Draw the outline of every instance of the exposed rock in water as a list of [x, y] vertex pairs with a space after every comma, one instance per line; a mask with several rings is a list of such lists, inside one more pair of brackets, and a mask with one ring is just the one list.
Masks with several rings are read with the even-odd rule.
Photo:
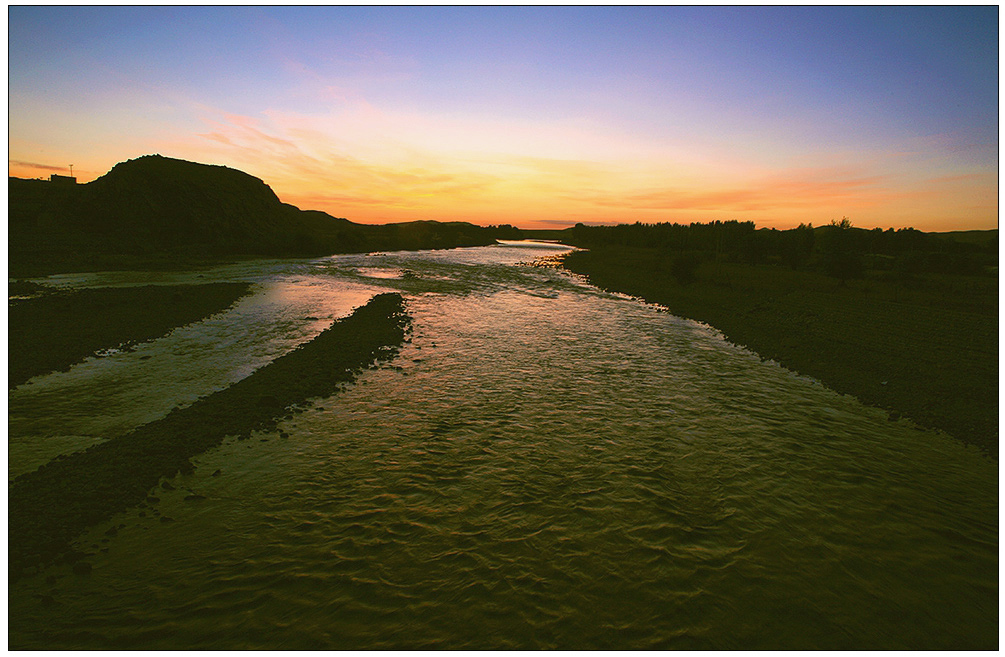
[[[286, 354], [233, 385], [121, 436], [49, 463], [14, 480], [9, 489], [9, 576], [14, 581], [29, 567], [49, 562], [69, 551], [73, 540], [85, 529], [144, 502], [161, 480], [193, 469], [190, 458], [220, 444], [226, 435], [248, 436], [254, 431], [273, 429], [286, 408], [313, 398], [330, 396], [375, 360], [392, 358], [403, 340], [409, 321], [400, 294], [380, 294], [348, 317], [338, 320], [311, 341]], [[272, 397], [279, 405], [261, 406], [262, 397]]]

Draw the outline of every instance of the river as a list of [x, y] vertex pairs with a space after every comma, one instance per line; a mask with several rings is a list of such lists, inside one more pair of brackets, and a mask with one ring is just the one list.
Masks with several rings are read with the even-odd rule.
[[52, 276], [44, 282], [65, 287], [240, 281], [255, 282], [254, 292], [231, 309], [134, 349], [90, 359], [66, 372], [39, 377], [9, 393], [9, 474], [27, 472], [55, 456], [122, 433], [230, 384], [314, 335], [376, 293], [399, 290], [405, 297], [415, 331], [399, 356], [330, 398], [313, 400], [274, 432], [224, 444], [194, 459], [195, 472], [175, 477], [153, 505], [123, 513], [80, 539], [94, 569], [86, 576], [57, 565], [9, 586], [9, 641], [12, 648], [116, 649], [671, 648], [706, 649], [995, 649], [998, 645], [998, 463], [938, 432], [922, 430], [729, 343], [717, 331], [633, 299], [604, 292], [562, 269], [531, 264], [566, 252], [561, 245], [512, 242], [490, 247], [244, 263], [189, 273], [110, 273]]

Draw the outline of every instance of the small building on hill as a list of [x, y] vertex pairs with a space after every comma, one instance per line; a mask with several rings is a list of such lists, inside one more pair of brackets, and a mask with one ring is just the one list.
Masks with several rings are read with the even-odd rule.
[[74, 185], [78, 183], [76, 177], [60, 175], [56, 174], [51, 174], [49, 178], [49, 182], [65, 185]]

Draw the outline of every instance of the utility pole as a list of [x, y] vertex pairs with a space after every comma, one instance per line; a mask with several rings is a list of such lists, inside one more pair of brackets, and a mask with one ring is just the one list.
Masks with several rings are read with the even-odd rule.
[[72, 178], [73, 174], [73, 170], [72, 172], [73, 166], [73, 164], [71, 164], [69, 165], [70, 169], [70, 175]]

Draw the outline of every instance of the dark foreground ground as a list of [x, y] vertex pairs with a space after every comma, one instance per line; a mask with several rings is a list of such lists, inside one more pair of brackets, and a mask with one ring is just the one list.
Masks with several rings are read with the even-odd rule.
[[[286, 354], [228, 388], [198, 400], [189, 407], [176, 409], [164, 418], [139, 427], [125, 435], [54, 460], [31, 473], [16, 478], [9, 487], [9, 576], [13, 580], [47, 562], [61, 558], [74, 563], [75, 570], [88, 571], [87, 555], [72, 550], [72, 542], [84, 529], [136, 505], [155, 504], [158, 486], [170, 485], [167, 480], [192, 468], [189, 459], [221, 443], [226, 436], [248, 438], [253, 431], [274, 428], [276, 420], [289, 415], [307, 399], [332, 395], [341, 384], [352, 382], [359, 371], [378, 361], [392, 358], [404, 340], [410, 324], [400, 294], [380, 294], [346, 318], [337, 321], [311, 341]], [[70, 316], [58, 318], [70, 323]]]
[[9, 388], [15, 387], [38, 375], [66, 369], [96, 352], [113, 348], [123, 348], [162, 336], [172, 329], [198, 320], [227, 308], [250, 290], [250, 283], [219, 283], [200, 285], [150, 286], [131, 288], [98, 288], [63, 293], [27, 281], [9, 284], [9, 292], [12, 298], [8, 310], [9, 332]]
[[593, 284], [666, 306], [677, 315], [701, 321], [721, 330], [730, 341], [740, 344], [791, 369], [816, 378], [836, 390], [856, 396], [865, 403], [890, 410], [892, 419], [903, 415], [924, 426], [940, 429], [998, 458], [998, 278], [922, 274], [906, 282], [870, 278], [848, 281], [844, 284], [821, 274], [768, 265], [756, 266], [721, 262], [703, 262], [693, 282], [682, 285], [672, 276], [667, 258], [655, 249], [608, 247], [568, 254], [563, 263], [568, 269], [587, 276]]

